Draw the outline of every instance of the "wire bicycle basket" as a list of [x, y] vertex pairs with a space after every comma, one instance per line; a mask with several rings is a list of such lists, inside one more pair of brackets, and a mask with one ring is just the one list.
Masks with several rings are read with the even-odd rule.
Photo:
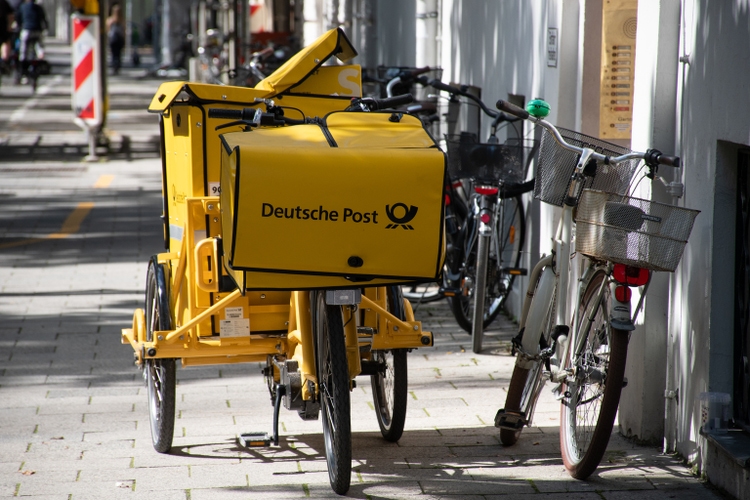
[[[534, 193], [535, 197], [546, 203], [562, 207], [570, 183], [572, 174], [578, 162], [579, 155], [560, 146], [550, 132], [545, 129], [542, 137], [537, 166], [537, 172]], [[594, 175], [586, 178], [584, 187], [596, 190], [623, 194], [627, 192], [628, 188], [638, 166], [640, 160], [629, 160], [615, 165], [598, 165]], [[567, 142], [579, 147], [587, 147], [601, 154], [609, 156], [618, 156], [632, 152], [628, 149], [575, 131], [559, 128], [557, 129]]]
[[584, 189], [578, 207], [576, 219], [576, 251], [599, 259], [657, 271], [673, 272], [679, 263], [697, 215], [699, 211], [613, 193]]
[[511, 140], [503, 144], [479, 143], [475, 134], [464, 134], [446, 136], [446, 147], [448, 155], [448, 169], [451, 179], [470, 178], [476, 181], [496, 184], [500, 181], [507, 183], [520, 183], [524, 181], [526, 176], [525, 168], [527, 163], [528, 155], [533, 151], [533, 146], [523, 142]]

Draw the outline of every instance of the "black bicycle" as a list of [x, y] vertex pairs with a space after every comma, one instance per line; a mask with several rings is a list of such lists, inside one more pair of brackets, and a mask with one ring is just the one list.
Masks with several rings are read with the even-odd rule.
[[501, 144], [497, 136], [500, 126], [519, 120], [489, 108], [477, 97], [469, 93], [466, 87], [454, 87], [433, 79], [430, 85], [451, 95], [451, 99], [468, 98], [492, 119], [488, 141], [480, 142], [476, 134], [464, 132], [457, 136], [446, 136], [449, 172], [452, 182], [447, 201], [449, 209], [446, 219], [446, 231], [449, 241], [442, 294], [449, 298], [451, 309], [459, 325], [472, 335], [472, 351], [481, 353], [484, 330], [501, 312], [517, 275], [526, 275], [526, 269], [519, 267], [526, 233], [525, 211], [521, 195], [533, 189], [534, 181], [525, 180], [537, 147], [535, 142], [522, 139], [522, 134]]

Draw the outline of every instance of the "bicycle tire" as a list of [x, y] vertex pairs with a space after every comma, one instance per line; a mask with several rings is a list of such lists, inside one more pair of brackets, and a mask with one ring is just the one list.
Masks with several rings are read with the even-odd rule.
[[[502, 200], [512, 206], [505, 206], [505, 219], [513, 222], [502, 225], [508, 228], [498, 242], [499, 251], [503, 256], [501, 264], [506, 267], [519, 267], [526, 235], [525, 212], [521, 196]], [[489, 294], [491, 302], [485, 306], [484, 323], [484, 330], [488, 327], [501, 311], [515, 281], [515, 275], [505, 272], [495, 264], [494, 267], [488, 267], [493, 275], [487, 282], [491, 289], [496, 286], [497, 291]], [[451, 311], [459, 326], [468, 333], [472, 334], [472, 323], [473, 307], [471, 297], [460, 295], [449, 297], [449, 304]], [[476, 252], [473, 248], [464, 259], [464, 277], [468, 277], [474, 280], [475, 272], [475, 266], [471, 262]]]
[[[560, 443], [563, 462], [566, 469], [571, 476], [578, 479], [585, 479], [596, 470], [606, 450], [613, 428], [623, 384], [629, 334], [625, 331], [613, 328], [609, 323], [609, 289], [606, 285], [601, 300], [597, 303], [591, 303], [607, 274], [602, 270], [597, 270], [587, 285], [578, 306], [578, 315], [588, 314], [594, 306], [595, 320], [587, 330], [576, 332], [570, 342], [563, 367], [568, 369], [574, 362], [576, 374], [588, 373], [586, 370], [604, 370], [600, 379], [591, 375], [592, 371], [584, 377], [580, 377], [581, 384], [563, 386], [564, 397], [561, 401], [560, 426]], [[571, 353], [578, 338], [583, 338], [583, 351], [572, 360]]]
[[[150, 359], [144, 361], [144, 377], [147, 387], [149, 410], [149, 419], [153, 448], [160, 453], [169, 453], [173, 442], [176, 399], [176, 363], [174, 359]], [[168, 296], [166, 292], [166, 284], [163, 267], [152, 258], [147, 273], [145, 316], [147, 341], [152, 342], [155, 331], [171, 330], [171, 317], [168, 311]]]
[[314, 303], [314, 333], [317, 347], [316, 354], [316, 364], [318, 373], [319, 393], [326, 456], [330, 485], [336, 494], [343, 495], [349, 490], [351, 479], [352, 446], [351, 441], [350, 380], [342, 315], [340, 306], [330, 306], [325, 303], [325, 292], [313, 293]]
[[[371, 376], [371, 383], [373, 394], [373, 401], [381, 433], [385, 440], [391, 442], [397, 442], [402, 436], [405, 424], [408, 396], [407, 350], [402, 349], [372, 351], [373, 360], [382, 362], [384, 366], [383, 371]], [[405, 319], [403, 299], [398, 286], [391, 286], [386, 288], [388, 310], [401, 320]]]
[[[542, 363], [538, 361], [530, 368], [525, 368], [515, 365], [508, 388], [504, 411], [518, 412], [527, 407], [533, 409], [542, 389]], [[549, 336], [556, 320], [556, 310], [557, 302], [556, 292], [554, 292], [547, 314], [540, 339], [540, 348], [549, 342]], [[515, 430], [500, 428], [500, 438], [503, 446], [511, 446], [515, 444], [521, 435], [522, 429]], [[533, 300], [538, 298], [536, 293]], [[530, 419], [531, 415], [526, 418]]]

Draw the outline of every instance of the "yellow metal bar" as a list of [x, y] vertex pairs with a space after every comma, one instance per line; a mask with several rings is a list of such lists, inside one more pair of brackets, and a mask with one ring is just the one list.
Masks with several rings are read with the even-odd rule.
[[357, 323], [353, 315], [354, 314], [351, 307], [342, 308], [346, 347], [347, 361], [350, 377], [353, 378], [361, 373], [361, 359], [359, 351], [359, 344], [357, 330]]
[[182, 358], [181, 363], [183, 367], [212, 365], [221, 364], [232, 364], [254, 362], [265, 362], [266, 360], [267, 354], [253, 354], [249, 355], [216, 356]]
[[300, 366], [303, 378], [311, 378], [316, 381], [316, 366], [315, 361], [312, 329], [310, 296], [309, 292], [296, 291], [292, 293], [292, 303], [296, 318], [297, 329], [299, 332], [302, 362]]
[[378, 313], [385, 316], [389, 321], [400, 329], [402, 329], [416, 333], [421, 333], [421, 323], [417, 322], [407, 322], [403, 321], [366, 296], [361, 296], [361, 307], [369, 308], [374, 310]]
[[289, 332], [288, 331], [287, 338], [288, 342], [292, 344], [301, 344], [302, 340], [301, 335], [299, 330], [294, 330]]
[[180, 253], [178, 252], [171, 252], [169, 253], [163, 253], [157, 254], [157, 262], [160, 264], [164, 264], [172, 260], [176, 260], [180, 258]]
[[[267, 355], [281, 353], [286, 351], [286, 344], [285, 339], [280, 337], [260, 338], [243, 337], [239, 338], [228, 338], [194, 337], [187, 341], [180, 340], [168, 342], [164, 340], [157, 342], [146, 342], [136, 343], [139, 349], [142, 345], [146, 352], [146, 357], [151, 359], [164, 358], [216, 358], [240, 356], [259, 356], [258, 360], [265, 361]], [[148, 350], [155, 347], [156, 354], [148, 356]], [[167, 332], [154, 332], [157, 336]]]
[[406, 300], [404, 305], [406, 321], [402, 321], [380, 304], [371, 298], [363, 295], [360, 308], [371, 309], [379, 315], [378, 326], [378, 334], [373, 336], [372, 350], [380, 350], [402, 348], [418, 348], [432, 345], [432, 334], [422, 330], [421, 322], [414, 320], [413, 311]]
[[237, 289], [201, 313], [192, 318], [186, 323], [177, 329], [169, 333], [164, 340], [169, 341], [184, 334], [205, 319], [216, 313], [232, 301], [241, 296], [241, 291]]
[[415, 319], [413, 309], [411, 304], [409, 300], [405, 299], [403, 299], [404, 310], [406, 321], [411, 322], [415, 321]]
[[186, 227], [183, 227], [183, 235], [177, 268], [174, 273], [174, 282], [173, 284], [171, 302], [175, 316], [173, 319], [176, 319], [177, 312], [179, 311], [178, 302], [178, 298], [180, 298], [180, 292], [185, 272], [187, 261], [187, 254], [186, 243], [187, 239], [185, 236]]

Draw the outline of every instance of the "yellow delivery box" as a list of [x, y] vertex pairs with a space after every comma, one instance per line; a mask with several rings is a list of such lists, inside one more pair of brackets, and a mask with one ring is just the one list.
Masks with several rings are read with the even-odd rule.
[[241, 289], [276, 289], [339, 288], [438, 279], [443, 259], [443, 218], [445, 175], [445, 156], [415, 117], [398, 113], [334, 112], [317, 123], [224, 134], [221, 178], [222, 242], [225, 267]]

